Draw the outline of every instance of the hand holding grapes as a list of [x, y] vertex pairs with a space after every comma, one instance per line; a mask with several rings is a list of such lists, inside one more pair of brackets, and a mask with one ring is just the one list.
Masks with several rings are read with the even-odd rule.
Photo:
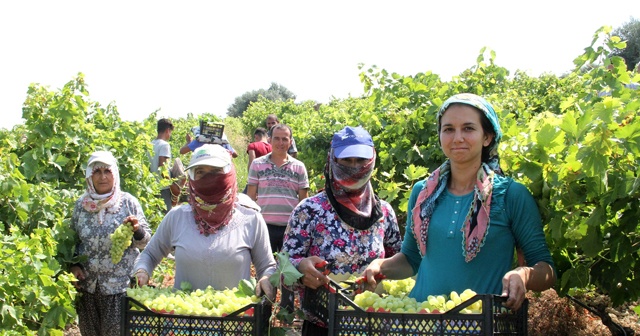
[[129, 224], [132, 228], [133, 232], [134, 232], [138, 231], [139, 227], [139, 225], [137, 217], [134, 215], [128, 215], [123, 221], [122, 225], [126, 225]]
[[115, 264], [119, 263], [122, 258], [126, 249], [131, 245], [134, 234], [139, 228], [138, 219], [133, 215], [129, 215], [124, 219], [122, 224], [110, 235], [112, 245], [110, 251], [112, 262]]

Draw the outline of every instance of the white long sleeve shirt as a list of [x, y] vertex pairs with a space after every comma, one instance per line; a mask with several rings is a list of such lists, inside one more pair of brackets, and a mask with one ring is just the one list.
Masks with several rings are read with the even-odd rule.
[[187, 281], [192, 285], [192, 289], [204, 289], [209, 285], [218, 290], [236, 287], [241, 279], [250, 279], [250, 267], [252, 262], [255, 266], [258, 279], [265, 275], [270, 275], [276, 270], [276, 263], [270, 247], [267, 226], [259, 212], [236, 203], [231, 222], [216, 233], [206, 236], [200, 233], [195, 222], [191, 206], [187, 204], [174, 208], [166, 215], [149, 243], [134, 266], [134, 271], [142, 268], [151, 274], [160, 261], [175, 247], [175, 280], [174, 287], [179, 288], [182, 281]]

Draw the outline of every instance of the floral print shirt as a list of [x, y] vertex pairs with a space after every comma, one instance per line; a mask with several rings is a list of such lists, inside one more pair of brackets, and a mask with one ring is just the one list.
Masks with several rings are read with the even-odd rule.
[[[142, 249], [146, 246], [151, 237], [151, 232], [139, 202], [135, 197], [128, 193], [122, 191], [121, 203], [116, 212], [112, 212], [109, 208], [105, 212], [103, 224], [99, 224], [98, 213], [85, 211], [79, 199], [76, 203], [71, 220], [71, 226], [80, 238], [76, 246], [76, 253], [81, 256], [87, 256], [87, 260], [80, 264], [85, 273], [85, 280], [79, 281], [80, 290], [91, 293], [98, 292], [103, 295], [111, 295], [123, 293], [129, 285], [131, 270]], [[128, 215], [136, 215], [141, 229], [145, 232], [143, 237], [138, 240], [134, 237], [131, 245], [126, 249], [122, 258], [116, 265], [112, 263], [110, 253], [111, 241], [109, 237]]]
[[[283, 250], [289, 254], [291, 263], [297, 268], [302, 259], [311, 256], [318, 256], [327, 261], [330, 273], [341, 274], [349, 273], [360, 274], [374, 259], [390, 257], [400, 251], [402, 241], [395, 213], [390, 204], [385, 201], [381, 200], [382, 218], [367, 230], [359, 230], [352, 227], [342, 221], [332, 207], [324, 191], [302, 201], [291, 214], [284, 238]], [[312, 312], [305, 311], [306, 319], [321, 324], [314, 316]], [[303, 302], [304, 292], [304, 286], [296, 286], [300, 293], [300, 301]]]

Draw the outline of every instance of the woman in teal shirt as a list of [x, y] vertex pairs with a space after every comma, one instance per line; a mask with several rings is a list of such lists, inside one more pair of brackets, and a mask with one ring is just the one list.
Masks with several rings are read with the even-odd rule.
[[[403, 279], [417, 274], [416, 284], [410, 295], [418, 300], [426, 300], [427, 296], [471, 289], [475, 292], [508, 296], [505, 306], [517, 310], [524, 301], [526, 290], [543, 291], [554, 285], [556, 276], [549, 250], [546, 244], [539, 213], [533, 197], [525, 187], [502, 174], [497, 149], [502, 133], [494, 108], [483, 98], [472, 94], [456, 94], [444, 102], [438, 113], [438, 133], [442, 150], [448, 159], [425, 180], [416, 183], [411, 193], [406, 230], [401, 252], [390, 258], [374, 260], [363, 274], [372, 288], [376, 286], [374, 275], [381, 273], [390, 279]], [[526, 264], [511, 270], [515, 248], [522, 252]]]

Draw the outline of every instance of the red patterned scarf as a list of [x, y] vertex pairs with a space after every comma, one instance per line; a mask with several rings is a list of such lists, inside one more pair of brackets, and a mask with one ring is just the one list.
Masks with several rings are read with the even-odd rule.
[[236, 173], [235, 169], [232, 164], [231, 170], [226, 174], [208, 174], [197, 180], [193, 180], [189, 179], [189, 203], [194, 211], [195, 220], [201, 234], [207, 235], [216, 233], [221, 227], [227, 225], [231, 220], [237, 192]]

